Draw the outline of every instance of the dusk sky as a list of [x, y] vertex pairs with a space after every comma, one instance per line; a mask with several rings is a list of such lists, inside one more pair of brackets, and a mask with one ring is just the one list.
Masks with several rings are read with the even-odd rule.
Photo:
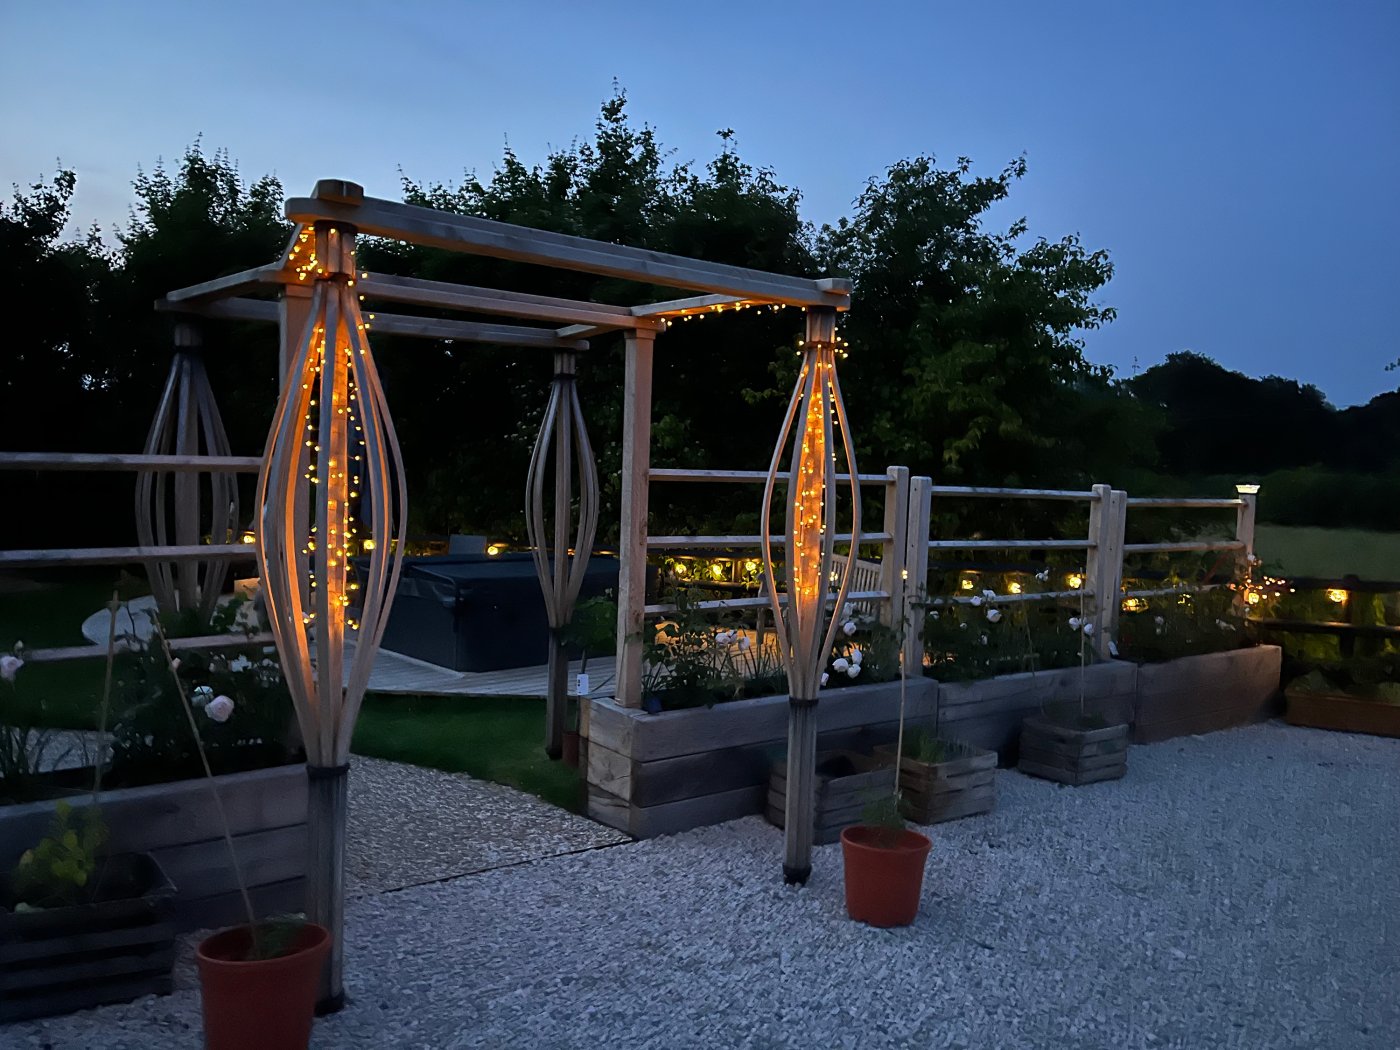
[[416, 180], [458, 180], [465, 168], [488, 174], [507, 141], [527, 163], [588, 133], [615, 79], [628, 94], [633, 119], [651, 124], [678, 161], [706, 162], [718, 148], [717, 129], [734, 128], [741, 157], [802, 190], [804, 217], [820, 224], [846, 215], [865, 181], [899, 159], [926, 152], [949, 165], [962, 154], [990, 173], [1024, 152], [1030, 169], [996, 222], [1027, 216], [1033, 235], [1080, 234], [1089, 248], [1108, 248], [1118, 272], [1100, 298], [1120, 311], [1119, 321], [1088, 338], [1088, 355], [1127, 374], [1188, 348], [1252, 375], [1277, 374], [1315, 384], [1338, 406], [1362, 402], [1400, 382], [1384, 365], [1400, 357], [1394, 313], [1400, 293], [1400, 3], [843, 3], [386, 3], [4, 2], [0, 3], [0, 181], [27, 184], [65, 164], [78, 172], [77, 222], [124, 223], [137, 167], [175, 159], [201, 134], [206, 149], [227, 148], [247, 178], [274, 172], [293, 195], [325, 176], [354, 179], [378, 196], [397, 196], [400, 170]]

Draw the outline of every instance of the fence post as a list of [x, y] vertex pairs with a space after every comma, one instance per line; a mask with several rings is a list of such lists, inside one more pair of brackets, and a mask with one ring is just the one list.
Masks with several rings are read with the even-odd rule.
[[1254, 556], [1255, 529], [1257, 509], [1257, 496], [1260, 486], [1256, 484], [1241, 484], [1235, 485], [1241, 503], [1237, 510], [1235, 538], [1244, 545], [1238, 559], [1242, 573], [1247, 572]]
[[619, 535], [619, 577], [615, 693], [617, 702], [625, 707], [641, 707], [647, 570], [648, 510], [654, 332], [638, 328], [625, 334], [625, 371], [620, 530]]
[[904, 661], [906, 674], [915, 677], [922, 675], [924, 653], [921, 635], [924, 618], [924, 603], [927, 591], [932, 482], [930, 477], [920, 476], [909, 479], [908, 516], [905, 531], [905, 550], [901, 572], [903, 585]]
[[910, 469], [903, 466], [888, 466], [886, 473], [888, 480], [884, 488], [884, 531], [890, 538], [884, 541], [881, 558], [880, 588], [890, 596], [881, 609], [880, 620], [887, 626], [898, 629], [904, 614], [904, 578], [906, 574], [906, 531], [908, 527], [909, 489]]
[[1088, 647], [1101, 658], [1106, 654], [1106, 643], [1104, 639], [1107, 618], [1105, 612], [1111, 573], [1110, 539], [1112, 522], [1112, 488], [1106, 484], [1096, 484], [1092, 486], [1094, 498], [1090, 506], [1083, 587], [1092, 589], [1092, 605], [1085, 618], [1094, 628]]
[[1102, 612], [1102, 621], [1097, 629], [1100, 635], [1096, 647], [1102, 657], [1110, 656], [1109, 643], [1117, 637], [1121, 611], [1124, 570], [1124, 551], [1128, 497], [1126, 491], [1113, 489], [1110, 494], [1107, 516], [1106, 546], [1101, 555], [1106, 580], [1104, 597], [1097, 603]]

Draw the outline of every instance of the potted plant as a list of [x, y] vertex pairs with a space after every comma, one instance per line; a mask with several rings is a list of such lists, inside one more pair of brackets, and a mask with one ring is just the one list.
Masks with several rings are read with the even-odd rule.
[[910, 925], [917, 914], [927, 856], [931, 849], [931, 841], [927, 836], [907, 828], [900, 814], [898, 794], [884, 795], [866, 808], [861, 824], [845, 828], [840, 835], [844, 865], [844, 881], [847, 913], [851, 919], [881, 928]]
[[240, 1050], [254, 1046], [262, 1050], [305, 1050], [309, 1042], [320, 979], [330, 947], [330, 934], [324, 927], [292, 916], [263, 921], [257, 918], [243, 877], [222, 802], [197, 723], [163, 628], [157, 621], [155, 629], [222, 824], [223, 835], [245, 910], [246, 923], [209, 936], [198, 944], [196, 956], [200, 980], [206, 1050]]
[[1074, 786], [1121, 778], [1125, 775], [1129, 726], [1122, 722], [1112, 724], [1102, 715], [1085, 710], [1082, 696], [1077, 706], [1072, 702], [1046, 704], [1040, 716], [1028, 718], [1023, 722], [1017, 769], [1026, 774]]
[[150, 854], [103, 855], [107, 832], [96, 805], [75, 812], [68, 802], [59, 801], [50, 833], [22, 855], [10, 876], [0, 879], [0, 1020], [5, 1022], [66, 1012], [107, 1003], [128, 1001], [141, 995], [170, 993], [174, 955], [174, 932], [168, 920], [175, 889]]
[[[995, 770], [997, 757], [995, 752], [943, 739], [936, 734], [921, 729], [904, 742], [900, 763], [901, 811], [906, 818], [924, 826], [991, 811], [995, 805]], [[876, 753], [894, 764], [895, 745], [876, 747]]]

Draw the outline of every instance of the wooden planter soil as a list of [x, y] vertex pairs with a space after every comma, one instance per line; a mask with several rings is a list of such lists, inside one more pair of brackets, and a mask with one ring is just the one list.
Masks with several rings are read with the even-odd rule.
[[[149, 852], [176, 886], [172, 920], [178, 930], [217, 926], [246, 921], [214, 800], [205, 779], [104, 791], [99, 802], [110, 833], [109, 847], [114, 853]], [[298, 764], [216, 777], [217, 783], [255, 909], [264, 916], [302, 909], [307, 865], [307, 780], [305, 766]], [[47, 801], [0, 807], [0, 871], [9, 871], [22, 853], [48, 833], [56, 802]]]
[[[815, 769], [814, 830], [813, 842], [818, 845], [838, 842], [842, 829], [861, 823], [866, 807], [893, 793], [895, 779], [893, 766], [872, 756], [850, 751], [818, 752]], [[780, 828], [785, 827], [785, 809], [787, 794], [787, 764], [786, 757], [772, 764], [767, 797], [766, 815], [769, 822]]]
[[[996, 752], [951, 744], [951, 757], [936, 763], [928, 763], [906, 756], [901, 761], [899, 785], [902, 815], [917, 824], [929, 825], [992, 811], [995, 805], [995, 772], [997, 759]], [[894, 750], [893, 746], [876, 749], [893, 763]]]
[[15, 914], [7, 880], [0, 885], [5, 910], [0, 913], [0, 1023], [50, 1015], [110, 1003], [125, 1002], [147, 994], [167, 994], [171, 991], [175, 933], [170, 917], [176, 889], [149, 854], [129, 854], [108, 858], [98, 885], [97, 899], [92, 903]]
[[1276, 713], [1279, 694], [1282, 650], [1278, 646], [1262, 645], [1254, 647], [1181, 658], [1163, 663], [1143, 664], [1138, 669], [1136, 702], [1133, 714], [1133, 743], [1147, 743], [1236, 727], [1264, 720]]
[[[587, 813], [594, 819], [642, 839], [765, 812], [771, 764], [786, 751], [789, 698], [781, 695], [656, 714], [621, 706], [608, 697], [586, 699], [584, 760], [588, 792]], [[900, 717], [900, 684], [896, 681], [823, 691], [816, 709], [819, 751], [850, 749], [868, 753], [877, 745], [895, 740]], [[934, 716], [938, 683], [922, 678], [907, 681], [906, 722], [930, 722]]]
[[1040, 717], [1026, 718], [1022, 732], [1018, 769], [1023, 773], [1075, 786], [1121, 778], [1126, 773], [1128, 734], [1128, 726], [1124, 724], [1095, 729], [1070, 728]]
[[941, 683], [938, 693], [938, 734], [972, 746], [997, 752], [1004, 764], [1014, 764], [1022, 723], [1027, 717], [1039, 714], [1046, 704], [1060, 697], [1079, 696], [1082, 688], [1086, 710], [1104, 718], [1110, 724], [1129, 720], [1137, 697], [1137, 667], [1127, 662], [1111, 661], [1073, 668], [1021, 673], [970, 682]]
[[1362, 699], [1338, 693], [1324, 693], [1287, 689], [1286, 694], [1286, 721], [1294, 725], [1349, 732], [1395, 737], [1400, 737], [1400, 705]]

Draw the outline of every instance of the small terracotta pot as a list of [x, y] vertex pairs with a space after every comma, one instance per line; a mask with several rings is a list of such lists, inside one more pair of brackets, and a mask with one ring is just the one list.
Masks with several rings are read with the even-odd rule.
[[197, 963], [200, 976], [206, 1050], [307, 1050], [320, 979], [331, 944], [330, 933], [320, 925], [308, 923], [299, 930], [289, 953], [272, 959], [250, 960], [246, 958], [252, 939], [247, 925], [225, 930], [202, 941], [197, 948]]
[[926, 860], [931, 848], [931, 840], [920, 833], [905, 829], [893, 833], [886, 829], [858, 825], [844, 829], [841, 834], [847, 911], [850, 918], [877, 927], [909, 926], [917, 915]]

